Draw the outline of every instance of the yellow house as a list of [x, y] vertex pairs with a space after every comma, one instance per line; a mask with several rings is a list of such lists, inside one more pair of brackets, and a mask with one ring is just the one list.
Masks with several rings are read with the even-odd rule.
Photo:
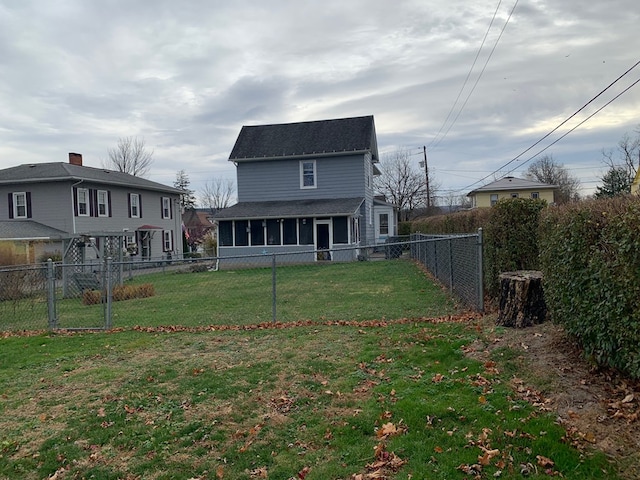
[[472, 199], [472, 208], [493, 206], [499, 200], [507, 198], [529, 198], [546, 200], [549, 204], [554, 203], [557, 186], [539, 182], [508, 176], [471, 191], [466, 195]]
[[634, 194], [640, 194], [640, 169], [638, 169], [638, 170], [633, 181], [631, 185], [631, 193]]

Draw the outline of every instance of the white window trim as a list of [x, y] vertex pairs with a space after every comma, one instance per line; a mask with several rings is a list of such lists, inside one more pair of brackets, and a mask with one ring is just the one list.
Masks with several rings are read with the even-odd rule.
[[[300, 189], [316, 189], [318, 181], [317, 176], [317, 169], [316, 160], [301, 160], [299, 164], [300, 174]], [[310, 163], [313, 165], [313, 185], [309, 186], [304, 186], [304, 165]]]
[[540, 196], [539, 192], [531, 192], [531, 198], [534, 199], [539, 199], [540, 197]]
[[172, 231], [170, 230], [164, 230], [163, 233], [163, 251], [167, 252], [173, 250], [173, 238]]
[[[28, 218], [27, 196], [26, 192], [13, 192], [13, 215], [14, 219], [21, 218]], [[23, 206], [24, 210], [24, 215], [18, 215], [18, 209], [20, 205], [18, 205], [18, 198], [22, 198], [24, 202], [21, 206]]]
[[[90, 216], [89, 195], [89, 190], [84, 188], [77, 188], [77, 206], [78, 216]], [[80, 196], [83, 192], [85, 196], [85, 201], [80, 203]], [[85, 205], [85, 213], [81, 213], [81, 204]]]
[[[139, 196], [139, 194], [135, 193], [130, 193], [130, 212], [131, 218], [140, 218]], [[135, 214], [134, 211], [134, 207], [135, 209]], [[135, 203], [134, 201], [135, 198]]]
[[[109, 217], [109, 212], [108, 193], [106, 190], [97, 190], [97, 211], [98, 217]], [[104, 204], [104, 213], [100, 213], [100, 206]], [[103, 202], [101, 202], [101, 196], [103, 196]]]
[[170, 219], [171, 217], [171, 204], [170, 200], [172, 200], [168, 197], [162, 197], [162, 218], [165, 219]]

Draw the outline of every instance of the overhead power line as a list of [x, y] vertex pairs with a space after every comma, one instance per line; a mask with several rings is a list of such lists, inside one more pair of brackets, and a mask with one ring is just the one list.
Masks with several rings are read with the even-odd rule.
[[[543, 141], [583, 110], [603, 94], [640, 64], [640, 60], [622, 74], [582, 106], [566, 119], [544, 136], [529, 147], [500, 167], [484, 177], [460, 190], [466, 190], [486, 180], [507, 167]], [[525, 163], [526, 163], [565, 137], [587, 121], [638, 83], [640, 82], [640, 78], [633, 83], [577, 125], [568, 131], [556, 140], [543, 149], [539, 151], [524, 162], [519, 164], [518, 168]], [[513, 168], [506, 175], [517, 169]]]
[[497, 15], [499, 8], [501, 4], [501, 0], [499, 0], [496, 9], [478, 50], [470, 68], [454, 102], [440, 128], [432, 140], [428, 145], [429, 148], [440, 134], [447, 123], [457, 104], [465, 88], [482, 50], [489, 33]]
[[[467, 95], [462, 105], [453, 120], [449, 125], [443, 135], [436, 142], [435, 138], [430, 142], [429, 146], [438, 146], [447, 135], [453, 126], [457, 121], [465, 107], [478, 84], [486, 69], [506, 28], [514, 12], [519, 0], [516, 0], [501, 30], [499, 35], [496, 40], [482, 68], [471, 89]], [[494, 20], [498, 10], [496, 8], [496, 13], [494, 13]], [[460, 95], [459, 93], [456, 103]], [[498, 7], [501, 6], [499, 2]], [[448, 115], [447, 119], [450, 117]], [[475, 59], [474, 64], [475, 66]], [[466, 86], [466, 79], [465, 84]], [[483, 42], [484, 45], [484, 39]]]

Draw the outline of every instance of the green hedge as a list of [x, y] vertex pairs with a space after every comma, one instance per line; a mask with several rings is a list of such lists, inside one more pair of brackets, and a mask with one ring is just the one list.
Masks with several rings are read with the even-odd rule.
[[540, 213], [546, 206], [545, 200], [519, 198], [499, 200], [490, 210], [490, 215], [484, 231], [484, 266], [485, 290], [491, 299], [495, 299], [499, 291], [499, 273], [517, 270], [535, 270], [539, 269], [538, 255], [539, 251], [538, 242], [538, 228]]
[[501, 200], [491, 208], [480, 208], [448, 215], [430, 217], [413, 223], [411, 231], [432, 234], [475, 233], [479, 228], [483, 228], [484, 238], [484, 275], [485, 291], [489, 297], [489, 301], [495, 302], [499, 289], [499, 273], [507, 271], [538, 268], [538, 245], [537, 232], [540, 211], [546, 206], [546, 201], [521, 198]]
[[555, 321], [563, 325], [567, 332], [577, 338], [587, 355], [600, 365], [613, 367], [626, 373], [635, 378], [640, 378], [640, 197], [628, 197], [582, 202], [546, 210], [541, 217], [540, 228], [540, 262], [544, 275], [545, 299]]

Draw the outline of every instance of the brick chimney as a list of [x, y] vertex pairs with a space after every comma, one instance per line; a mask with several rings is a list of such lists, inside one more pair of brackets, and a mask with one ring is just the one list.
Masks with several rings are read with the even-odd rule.
[[69, 153], [69, 163], [74, 165], [81, 166], [83, 165], [82, 158], [82, 154], [76, 153]]

